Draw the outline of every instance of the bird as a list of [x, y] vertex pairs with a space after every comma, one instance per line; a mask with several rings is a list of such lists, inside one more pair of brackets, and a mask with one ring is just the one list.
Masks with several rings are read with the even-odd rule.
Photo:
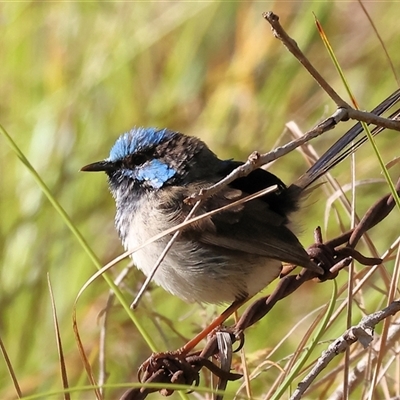
[[[365, 136], [355, 144], [350, 143], [363, 131], [359, 122], [354, 126], [319, 159], [313, 166], [288, 187], [275, 175], [262, 168], [257, 168], [246, 176], [238, 178], [201, 202], [195, 215], [200, 215], [238, 201], [269, 187], [275, 186], [276, 190], [244, 203], [238, 203], [227, 209], [199, 220], [184, 227], [157, 270], [153, 279], [155, 283], [186, 302], [221, 304], [240, 302], [253, 296], [262, 290], [280, 275], [283, 263], [293, 264], [323, 274], [322, 268], [312, 261], [293, 230], [292, 218], [299, 210], [307, 188], [365, 141]], [[165, 128], [145, 127], [136, 127], [118, 137], [106, 159], [85, 166], [80, 170], [90, 172], [104, 171], [107, 175], [109, 187], [116, 204], [115, 225], [125, 250], [132, 250], [153, 237], [183, 222], [193, 207], [185, 200], [202, 189], [207, 188], [220, 181], [243, 163], [232, 159], [220, 159], [201, 139]], [[169, 234], [145, 246], [131, 255], [134, 263], [145, 275], [149, 274], [173, 234]], [[399, 100], [400, 94], [399, 89], [371, 112], [379, 115]]]
[[[202, 214], [225, 205], [270, 186], [278, 185], [277, 191], [202, 220], [184, 229], [154, 275], [154, 282], [169, 292], [188, 302], [219, 303], [231, 303], [240, 298], [250, 297], [260, 291], [280, 274], [282, 262], [295, 263], [311, 269], [317, 269], [295, 235], [289, 227], [290, 215], [297, 207], [296, 195], [290, 193], [281, 180], [267, 170], [257, 169], [244, 178], [240, 178], [203, 202], [197, 213]], [[236, 161], [219, 159], [200, 139], [166, 129], [138, 127], [133, 129], [119, 137], [110, 152], [110, 156], [104, 161], [84, 167], [84, 171], [104, 170], [108, 176], [110, 189], [116, 203], [115, 226], [126, 250], [132, 250], [154, 236], [184, 221], [192, 207], [185, 203], [185, 199], [202, 189], [218, 182], [242, 163]], [[138, 268], [148, 275], [170, 239], [169, 235], [132, 254], [132, 259]]]

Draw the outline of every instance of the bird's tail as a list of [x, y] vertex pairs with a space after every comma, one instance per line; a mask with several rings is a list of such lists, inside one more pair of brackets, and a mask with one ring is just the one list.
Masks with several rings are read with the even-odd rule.
[[[314, 182], [347, 157], [356, 151], [367, 139], [366, 133], [355, 141], [358, 135], [364, 131], [361, 123], [357, 123], [324, 153], [313, 166], [295, 181], [289, 188], [296, 191], [302, 191], [308, 187]], [[397, 90], [370, 112], [379, 116], [400, 101], [400, 89]], [[400, 115], [400, 109], [398, 109], [388, 117], [391, 119], [399, 119]], [[376, 135], [385, 129], [377, 126], [371, 131], [372, 135]]]

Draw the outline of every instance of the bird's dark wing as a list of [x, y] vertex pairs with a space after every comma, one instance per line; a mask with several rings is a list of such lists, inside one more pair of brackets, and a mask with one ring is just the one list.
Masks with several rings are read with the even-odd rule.
[[[207, 218], [202, 225], [201, 234], [197, 239], [203, 243], [262, 256], [301, 266], [320, 272], [319, 268], [311, 262], [307, 253], [293, 232], [286, 226], [287, 220], [269, 208], [268, 203], [262, 200], [257, 199], [234, 207], [230, 210], [224, 211]], [[205, 202], [203, 211], [210, 211], [245, 197], [247, 194], [237, 189], [228, 188], [222, 190], [216, 195]]]
[[[296, 210], [297, 206], [298, 198], [293, 197], [290, 192], [288, 192], [285, 184], [275, 175], [259, 167], [248, 175], [235, 180], [228, 186], [238, 189], [247, 194], [253, 194], [271, 186], [275, 185], [279, 188], [272, 193], [262, 196], [260, 199], [268, 204], [269, 209], [286, 218], [288, 214]], [[226, 163], [226, 167], [221, 172], [223, 178], [235, 169], [244, 163], [237, 161], [230, 161]]]
[[[287, 226], [288, 220], [284, 209], [279, 206], [279, 195], [272, 193], [251, 201], [233, 206], [227, 210], [207, 217], [184, 229], [183, 235], [206, 244], [274, 259], [308, 268], [317, 272], [322, 272], [310, 259], [305, 250], [295, 235]], [[204, 201], [197, 215], [225, 206], [272, 185], [278, 185], [278, 192], [286, 191], [286, 186], [275, 176], [264, 170], [256, 170], [244, 178], [240, 178], [211, 197]], [[168, 198], [185, 198], [196, 192], [196, 188], [191, 187], [189, 193], [189, 188], [175, 187], [175, 190], [181, 192]], [[181, 222], [192, 207], [184, 206], [182, 215], [182, 202], [175, 207], [177, 222]], [[232, 161], [232, 169], [240, 164]], [[170, 210], [168, 215], [173, 215]]]

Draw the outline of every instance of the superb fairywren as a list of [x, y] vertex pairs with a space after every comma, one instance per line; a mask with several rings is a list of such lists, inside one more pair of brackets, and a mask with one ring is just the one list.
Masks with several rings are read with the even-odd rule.
[[[171, 293], [185, 300], [212, 303], [234, 302], [248, 298], [260, 291], [279, 275], [282, 262], [298, 265], [318, 272], [323, 272], [310, 258], [290, 227], [290, 215], [298, 209], [301, 197], [307, 187], [341, 160], [347, 154], [342, 152], [363, 129], [358, 123], [346, 134], [311, 168], [293, 184], [288, 187], [276, 176], [262, 169], [256, 169], [247, 176], [237, 179], [214, 195], [203, 201], [196, 215], [218, 208], [273, 185], [279, 187], [276, 191], [208, 217], [184, 228], [155, 274], [154, 281]], [[146, 128], [135, 128], [118, 138], [107, 159], [83, 167], [82, 171], [105, 171], [108, 176], [109, 185], [116, 202], [117, 209], [115, 223], [125, 249], [131, 250], [152, 237], [184, 221], [192, 206], [184, 202], [186, 198], [219, 181], [242, 163], [231, 160], [221, 160], [199, 139], [166, 129]], [[148, 275], [171, 237], [167, 236], [132, 254], [132, 258], [137, 267]], [[399, 90], [372, 112], [379, 114], [398, 101]]]

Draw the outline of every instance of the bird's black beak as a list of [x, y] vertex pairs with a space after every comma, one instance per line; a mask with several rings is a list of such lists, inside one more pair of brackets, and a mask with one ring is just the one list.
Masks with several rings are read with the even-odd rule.
[[81, 168], [80, 171], [87, 172], [111, 171], [115, 169], [115, 165], [113, 162], [106, 160], [102, 160], [104, 161], [95, 162], [87, 165]]

